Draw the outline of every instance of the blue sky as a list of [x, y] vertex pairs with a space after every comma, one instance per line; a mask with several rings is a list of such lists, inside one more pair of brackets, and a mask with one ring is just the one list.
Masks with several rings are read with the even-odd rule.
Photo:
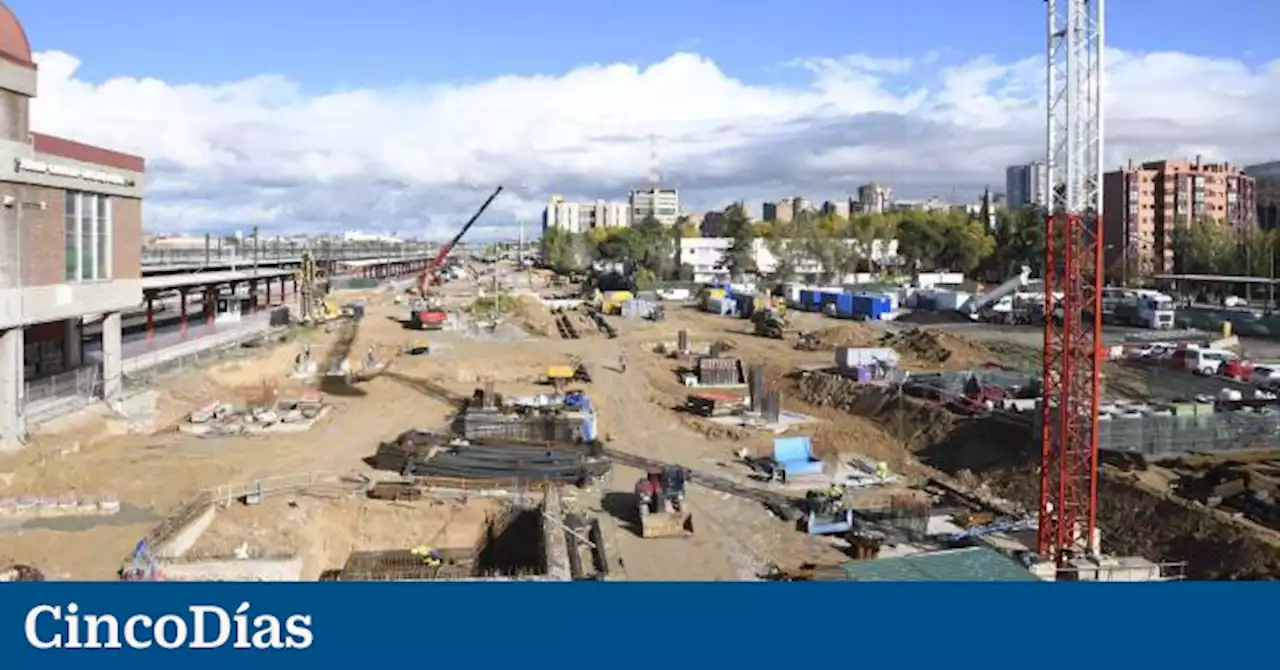
[[[655, 62], [678, 50], [694, 50], [715, 60], [726, 72], [750, 82], [784, 80], [797, 74], [774, 66], [791, 58], [856, 52], [879, 57], [909, 56], [937, 50], [948, 63], [984, 54], [1010, 60], [1037, 54], [1043, 47], [1040, 0], [902, 0], [894, 3], [859, 0], [654, 0], [642, 2], [603, 2], [599, 0], [540, 0], [533, 2], [426, 0], [183, 0], [131, 0], [111, 3], [76, 0], [8, 0], [31, 34], [34, 48], [69, 51], [85, 62], [79, 75], [93, 82], [119, 75], [158, 77], [172, 83], [232, 81], [268, 72], [285, 74], [312, 90], [493, 77], [505, 74], [559, 73], [588, 62]], [[1131, 50], [1179, 50], [1256, 62], [1274, 55], [1272, 32], [1280, 20], [1280, 3], [1263, 0], [1237, 0], [1217, 9], [1194, 0], [1111, 0], [1108, 9], [1110, 42]]]
[[[137, 153], [149, 160], [146, 225], [156, 231], [261, 227], [266, 231], [338, 229], [397, 230], [444, 237], [496, 183], [507, 186], [481, 235], [537, 220], [551, 193], [582, 200], [620, 199], [649, 172], [650, 138], [655, 138], [665, 181], [680, 188], [685, 210], [696, 214], [742, 198], [757, 209], [759, 201], [801, 194], [815, 201], [845, 198], [869, 180], [889, 184], [899, 197], [969, 200], [988, 187], [1003, 191], [1005, 167], [1044, 156], [1044, 4], [1039, 0], [842, 0], [458, 1], [428, 0], [129, 0], [112, 4], [82, 0], [8, 0], [38, 51], [53, 52], [42, 61], [34, 128]], [[1240, 0], [1219, 7], [1188, 0], [1109, 0], [1108, 44], [1126, 53], [1108, 63], [1107, 163], [1196, 155], [1243, 164], [1272, 159], [1280, 141], [1280, 67], [1267, 67], [1277, 50], [1270, 32], [1280, 23], [1280, 2]]]

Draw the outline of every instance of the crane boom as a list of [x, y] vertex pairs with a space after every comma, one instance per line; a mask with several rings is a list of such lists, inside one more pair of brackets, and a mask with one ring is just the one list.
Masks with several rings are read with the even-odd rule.
[[503, 186], [499, 185], [466, 223], [462, 226], [451, 240], [440, 248], [436, 256], [419, 275], [418, 282], [419, 295], [425, 295], [425, 290], [428, 283], [432, 283], [436, 274], [453, 249], [503, 190]]

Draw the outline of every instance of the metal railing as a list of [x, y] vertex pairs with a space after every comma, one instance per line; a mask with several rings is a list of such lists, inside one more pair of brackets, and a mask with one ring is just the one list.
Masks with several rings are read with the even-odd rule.
[[25, 382], [25, 401], [27, 405], [58, 399], [74, 397], [92, 399], [100, 396], [102, 389], [101, 367], [97, 365], [90, 365], [47, 377], [38, 378]]
[[[256, 260], [265, 263], [299, 259], [307, 247], [298, 243], [264, 243], [256, 250], [250, 245], [212, 246], [208, 248], [164, 249], [142, 249], [142, 266], [195, 265], [218, 263], [232, 263], [250, 265]], [[329, 248], [312, 246], [310, 250], [317, 260], [352, 260], [374, 258], [391, 258], [426, 254], [433, 249], [431, 245], [406, 243], [397, 245], [387, 244], [360, 244], [352, 243], [335, 245]]]

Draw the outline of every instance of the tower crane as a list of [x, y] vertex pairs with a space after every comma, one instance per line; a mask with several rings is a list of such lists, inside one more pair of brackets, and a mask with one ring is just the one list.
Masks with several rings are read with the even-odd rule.
[[1039, 521], [1037, 552], [1061, 566], [1073, 557], [1096, 554], [1098, 422], [1102, 334], [1101, 311], [1102, 274], [1103, 70], [1105, 0], [1044, 0], [1047, 14], [1047, 99], [1045, 180], [1046, 213], [1044, 290], [1045, 314], [1062, 313], [1062, 320], [1045, 319], [1043, 342], [1044, 399], [1042, 405]]
[[431, 288], [440, 283], [439, 272], [445, 261], [454, 248], [503, 190], [503, 186], [499, 185], [472, 216], [458, 231], [449, 242], [441, 246], [436, 256], [417, 276], [416, 285], [419, 297], [411, 306], [411, 326], [416, 329], [441, 329], [447, 319], [447, 314], [442, 308], [437, 298], [431, 294]]

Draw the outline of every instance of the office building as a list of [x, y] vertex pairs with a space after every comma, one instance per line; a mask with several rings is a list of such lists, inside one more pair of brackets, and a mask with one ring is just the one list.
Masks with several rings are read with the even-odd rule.
[[1045, 165], [1039, 161], [1023, 165], [1009, 166], [1006, 171], [1006, 191], [1005, 196], [1008, 207], [1017, 209], [1033, 206], [1045, 207], [1047, 203], [1046, 195], [1047, 181], [1047, 171]]
[[[16, 449], [26, 437], [26, 419], [39, 399], [27, 397], [30, 382], [63, 375], [67, 386], [113, 402], [119, 399], [122, 361], [121, 312], [138, 306], [142, 300], [141, 277], [143, 158], [30, 131], [30, 102], [37, 94], [36, 68], [25, 32], [10, 10], [0, 3], [0, 109], [6, 110], [0, 128], [0, 164], [13, 167], [0, 175], [0, 449]], [[82, 350], [84, 317], [102, 314], [103, 330], [101, 356], [88, 361]], [[93, 114], [92, 108], [78, 113]]]
[[632, 190], [629, 198], [631, 222], [638, 223], [651, 216], [664, 225], [674, 225], [680, 217], [680, 208], [678, 190], [673, 188], [662, 188], [657, 186]]
[[1254, 179], [1248, 176], [1239, 168], [1228, 163], [1206, 163], [1197, 155], [1193, 161], [1160, 160], [1136, 164], [1132, 161], [1122, 169], [1105, 174], [1103, 191], [1104, 263], [1113, 278], [1175, 272], [1174, 232], [1176, 227], [1198, 221], [1212, 221], [1238, 230], [1256, 226], [1256, 200]]

